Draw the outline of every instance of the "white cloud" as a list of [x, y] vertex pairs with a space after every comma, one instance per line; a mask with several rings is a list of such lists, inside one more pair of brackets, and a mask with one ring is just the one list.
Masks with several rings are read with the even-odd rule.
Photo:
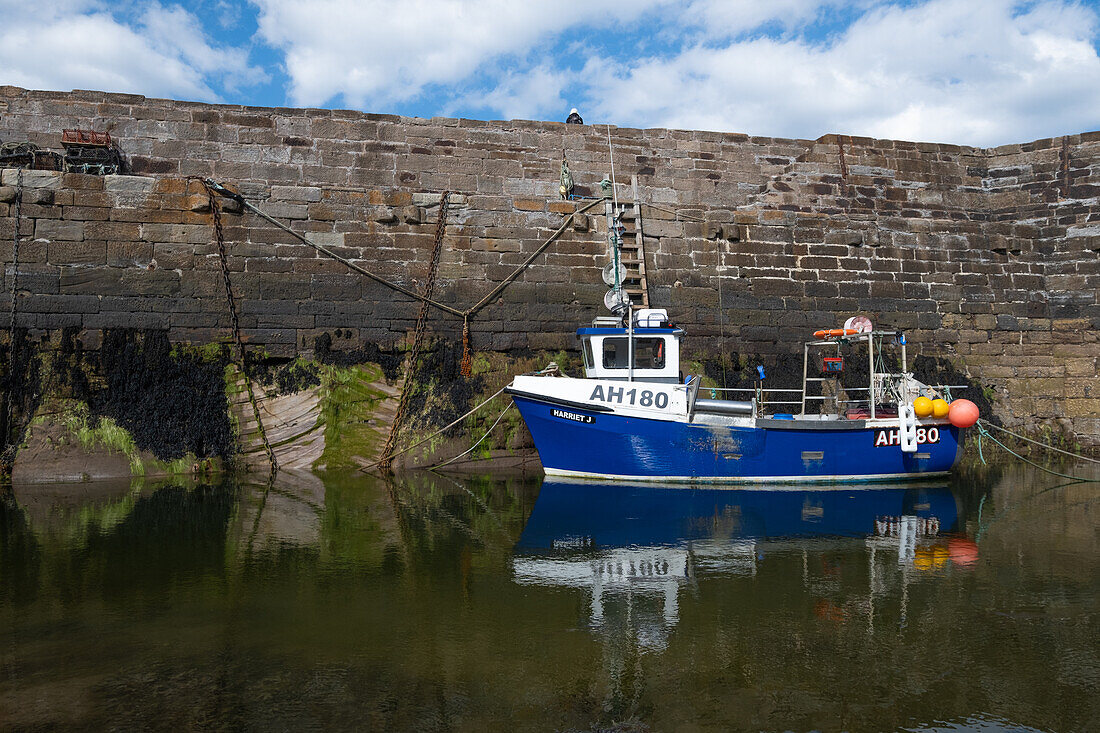
[[768, 135], [816, 137], [829, 131], [880, 137], [990, 145], [1100, 127], [1100, 60], [1095, 49], [1098, 17], [1090, 8], [1051, 1], [1035, 3], [1026, 13], [1014, 14], [1013, 4], [994, 0], [937, 0], [914, 6], [888, 6], [868, 12], [826, 45], [796, 37], [779, 40], [765, 38], [691, 46], [673, 57], [641, 60], [622, 72], [605, 59], [590, 62], [588, 99], [598, 117], [620, 124], [717, 129]]
[[631, 21], [666, 0], [641, 0], [606, 3], [596, 7], [580, 0], [521, 2], [513, 0], [484, 0], [476, 3], [452, 0], [252, 0], [260, 9], [259, 28], [264, 41], [285, 52], [291, 101], [302, 105], [320, 105], [340, 96], [351, 106], [388, 105], [417, 97], [428, 85], [457, 84], [492, 62], [508, 81], [508, 73], [532, 69], [527, 57], [534, 56], [535, 71], [546, 66], [535, 51], [557, 41], [559, 35], [573, 27]]
[[574, 80], [574, 75], [544, 64], [523, 73], [507, 73], [489, 90], [465, 94], [444, 107], [443, 114], [453, 114], [459, 107], [497, 111], [505, 119], [541, 119], [560, 116], [561, 110], [569, 108], [564, 92], [567, 85]]
[[589, 122], [710, 129], [809, 138], [830, 132], [987, 145], [1100, 128], [1100, 25], [1096, 5], [1062, 0], [768, 0], [611, 0], [596, 7], [579, 0], [251, 0], [251, 7], [228, 0], [192, 0], [188, 5], [139, 0], [61, 0], [33, 5], [23, 0], [0, 0], [0, 82], [47, 89], [92, 88], [212, 101], [269, 78], [264, 70], [249, 66], [247, 50], [211, 39], [209, 33], [233, 34], [256, 13], [257, 32], [252, 41], [280, 53], [289, 102], [309, 106], [340, 104], [366, 110], [561, 119], [575, 105]]
[[110, 14], [103, 3], [86, 0], [68, 0], [34, 5], [11, 0], [0, 0], [0, 15], [5, 21], [0, 29], [0, 82], [29, 88], [62, 90], [84, 88], [211, 101], [219, 100], [211, 83], [224, 81], [227, 88], [233, 89], [233, 80], [241, 79], [245, 84], [264, 80], [264, 72], [248, 65], [246, 51], [212, 45], [195, 16], [178, 6], [166, 7], [156, 3], [147, 4], [139, 14], [125, 22]]
[[[291, 102], [318, 106], [339, 99], [351, 107], [389, 111], [416, 100], [435, 100], [436, 109], [449, 113], [486, 109], [491, 116], [560, 118], [567, 107], [578, 105], [587, 120], [626, 125], [701, 128], [813, 138], [828, 132], [987, 144], [1100, 127], [1100, 61], [1096, 54], [1097, 18], [1094, 9], [1060, 0], [940, 0], [895, 6], [872, 0], [718, 0], [610, 2], [595, 11], [580, 0], [537, 1], [489, 0], [470, 4], [459, 0], [252, 0], [259, 8], [260, 35], [284, 53]], [[551, 55], [569, 53], [568, 65]]]
[[692, 0], [683, 11], [682, 21], [689, 26], [699, 26], [707, 38], [734, 37], [772, 23], [789, 31], [817, 18], [828, 8], [842, 5], [841, 0], [768, 0], [764, 2], [757, 0]]

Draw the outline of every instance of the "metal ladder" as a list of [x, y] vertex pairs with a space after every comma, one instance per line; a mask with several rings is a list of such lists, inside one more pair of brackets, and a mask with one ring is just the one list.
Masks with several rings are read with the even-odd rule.
[[620, 202], [616, 213], [612, 199], [606, 199], [605, 208], [608, 230], [613, 226], [615, 214], [618, 213], [625, 230], [623, 234], [620, 250], [620, 261], [627, 273], [622, 288], [630, 296], [633, 309], [649, 308], [649, 295], [646, 277], [646, 262], [641, 211], [639, 202], [637, 177], [632, 175], [631, 180], [633, 195], [633, 202]]

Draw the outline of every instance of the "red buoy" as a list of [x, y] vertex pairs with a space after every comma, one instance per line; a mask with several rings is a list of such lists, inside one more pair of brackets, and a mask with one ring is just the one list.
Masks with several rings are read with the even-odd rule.
[[979, 556], [979, 549], [977, 544], [969, 538], [957, 537], [948, 538], [948, 552], [953, 564], [958, 567], [971, 567], [977, 563]]
[[968, 428], [974, 425], [979, 416], [979, 409], [972, 401], [965, 399], [955, 399], [950, 404], [948, 414], [948, 420], [954, 426], [960, 428]]

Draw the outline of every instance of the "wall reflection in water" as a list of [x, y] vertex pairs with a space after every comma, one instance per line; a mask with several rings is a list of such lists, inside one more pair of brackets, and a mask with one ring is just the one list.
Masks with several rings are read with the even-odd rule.
[[978, 729], [993, 724], [1048, 730], [1088, 730], [1100, 715], [1095, 689], [1100, 685], [1100, 555], [1093, 486], [1060, 486], [1032, 472], [959, 476], [951, 484], [780, 491], [530, 482], [489, 477], [460, 479], [428, 474], [391, 482], [356, 474], [282, 474], [274, 484], [236, 481], [13, 487], [0, 501], [0, 728], [196, 729], [575, 730], [905, 729]]

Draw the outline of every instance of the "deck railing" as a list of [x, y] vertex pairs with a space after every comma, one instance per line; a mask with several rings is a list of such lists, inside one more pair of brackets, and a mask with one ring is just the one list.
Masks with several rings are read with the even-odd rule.
[[[835, 395], [807, 395], [804, 389], [790, 388], [771, 388], [759, 386], [734, 388], [716, 387], [701, 387], [701, 377], [694, 375], [688, 383], [676, 387], [686, 391], [688, 399], [688, 411], [690, 416], [694, 412], [693, 407], [696, 398], [701, 395], [705, 395], [712, 399], [734, 399], [740, 395], [750, 395], [756, 398], [756, 418], [781, 412], [774, 408], [804, 405], [808, 401], [828, 401], [836, 405], [835, 414], [840, 414], [840, 405], [867, 405], [869, 401], [867, 395], [860, 399], [839, 399], [841, 391], [851, 397], [851, 393], [870, 393], [871, 387], [840, 387]], [[943, 394], [950, 400], [950, 389], [965, 389], [969, 385], [927, 385], [930, 389]], [[825, 378], [808, 378], [807, 381], [824, 382], [834, 381], [833, 377]], [[883, 406], [896, 406], [896, 400], [876, 402]], [[797, 399], [772, 399], [769, 397], [782, 397], [797, 394]], [[881, 398], [887, 396], [876, 390], [876, 396]]]

